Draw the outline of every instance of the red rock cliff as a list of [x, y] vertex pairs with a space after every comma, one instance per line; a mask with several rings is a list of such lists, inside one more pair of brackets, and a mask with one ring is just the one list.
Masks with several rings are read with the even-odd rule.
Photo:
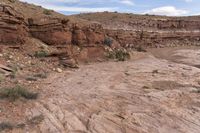
[[2, 5], [1, 3], [0, 8], [0, 44], [16, 44], [23, 43], [25, 41], [25, 37], [28, 36], [28, 30], [24, 21], [23, 16], [16, 11], [12, 7], [7, 5]]

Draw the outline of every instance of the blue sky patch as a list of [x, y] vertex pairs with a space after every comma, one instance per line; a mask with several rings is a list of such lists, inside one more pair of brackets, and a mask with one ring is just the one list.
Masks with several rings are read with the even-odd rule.
[[20, 0], [42, 6], [49, 9], [52, 9], [61, 13], [66, 14], [73, 14], [89, 12], [95, 12], [112, 11], [125, 12], [141, 14], [152, 14], [157, 15], [178, 16], [199, 15], [200, 15], [200, 0], [94, 0], [44, 0]]

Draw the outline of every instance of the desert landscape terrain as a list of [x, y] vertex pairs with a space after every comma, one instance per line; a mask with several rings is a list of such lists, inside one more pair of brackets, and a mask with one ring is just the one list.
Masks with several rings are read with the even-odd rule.
[[127, 13], [108, 12], [96, 13], [88, 13], [66, 16], [58, 13], [52, 10], [45, 9], [39, 6], [18, 1], [19, 0], [0, 0], [0, 132], [5, 133], [200, 133], [200, 59], [200, 16], [180, 17], [173, 17], [149, 15], [139, 15]]

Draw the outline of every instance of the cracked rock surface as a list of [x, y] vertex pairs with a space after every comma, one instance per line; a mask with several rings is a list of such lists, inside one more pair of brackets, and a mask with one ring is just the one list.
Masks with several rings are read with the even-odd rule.
[[[199, 84], [200, 70], [196, 67], [179, 63], [177, 63], [163, 59], [158, 59], [151, 55], [146, 55], [136, 60], [124, 62], [110, 62], [98, 63], [82, 66], [78, 70], [72, 71], [65, 71], [62, 73], [51, 75], [45, 82], [42, 88], [40, 99], [35, 103], [33, 108], [26, 110], [27, 117], [32, 117], [40, 115], [44, 115], [44, 120], [35, 126], [27, 127], [23, 130], [31, 132], [66, 133], [170, 133], [200, 133], [200, 96], [199, 92], [200, 88]], [[177, 52], [177, 54], [184, 53], [183, 50]], [[187, 54], [189, 52], [185, 50]]]

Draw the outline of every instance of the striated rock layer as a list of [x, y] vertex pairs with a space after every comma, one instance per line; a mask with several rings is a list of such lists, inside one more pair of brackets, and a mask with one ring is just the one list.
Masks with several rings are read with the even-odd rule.
[[6, 5], [0, 4], [0, 44], [4, 43], [5, 44], [12, 44], [23, 43], [25, 40], [25, 38], [28, 34], [28, 30], [24, 21], [24, 19], [22, 15], [16, 11], [15, 11], [13, 7]]
[[37, 21], [38, 20], [29, 19], [29, 21], [30, 33], [31, 33], [33, 37], [37, 38], [50, 45], [56, 45], [69, 44], [73, 44], [81, 46], [94, 46], [97, 44], [103, 44], [104, 40], [104, 31], [101, 25], [95, 24], [95, 23], [81, 27], [77, 24], [71, 24], [68, 19], [44, 19]]
[[[24, 14], [22, 15], [12, 7], [4, 4], [0, 4], [0, 44], [22, 44], [26, 41], [26, 37], [33, 37], [38, 39], [49, 45], [59, 46], [62, 45], [71, 45], [81, 47], [97, 47], [107, 45], [113, 48], [122, 46], [128, 48], [134, 48], [142, 46], [147, 47], [164, 47], [186, 45], [200, 45], [200, 21], [199, 17], [174, 17], [152, 16], [144, 15], [140, 16], [138, 15], [111, 13], [101, 13], [87, 14], [79, 15], [73, 18], [79, 18], [89, 20], [88, 23], [81, 23], [85, 21], [75, 22], [69, 17], [60, 17], [52, 15], [45, 15], [43, 12], [43, 17], [35, 17], [28, 16]], [[41, 11], [43, 10], [39, 8]], [[15, 9], [19, 10], [18, 8]], [[25, 15], [26, 17], [22, 16]]]
[[199, 45], [200, 35], [200, 20], [198, 16], [184, 17], [171, 17], [161, 16], [141, 15], [129, 14], [111, 13], [105, 12], [103, 13], [92, 13], [76, 15], [76, 17], [92, 21], [96, 21], [102, 24], [105, 30], [107, 35], [111, 37], [117, 41], [121, 44], [121, 46], [134, 48], [139, 46], [152, 47], [166, 47], [170, 46], [191, 45]]
[[123, 30], [119, 29], [121, 30], [106, 30], [107, 35], [113, 38], [118, 41], [121, 45], [121, 46], [125, 47], [132, 48], [140, 46], [151, 47], [163, 47], [189, 45], [194, 45], [199, 46], [200, 44], [200, 31], [191, 31], [193, 30], [183, 31], [178, 30], [172, 31], [160, 31], [162, 30], [156, 31], [141, 31]]

